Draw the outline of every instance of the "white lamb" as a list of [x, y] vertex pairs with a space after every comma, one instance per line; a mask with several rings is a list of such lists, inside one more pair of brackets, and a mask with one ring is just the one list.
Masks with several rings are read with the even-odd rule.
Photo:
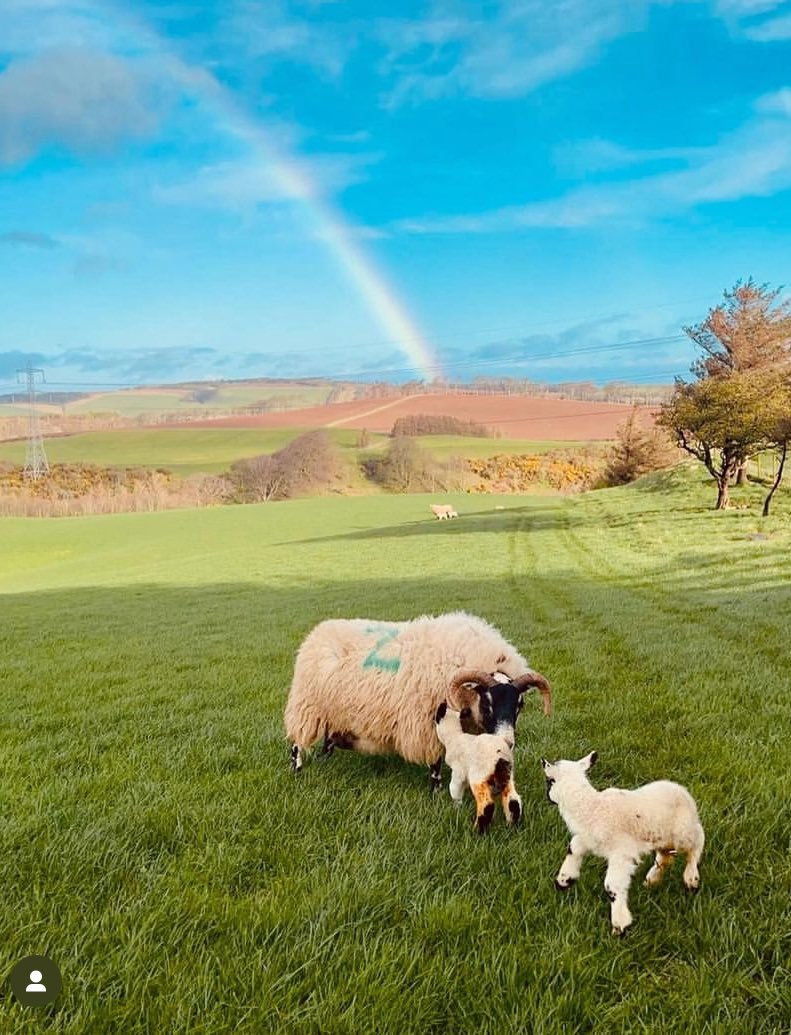
[[518, 822], [522, 813], [522, 803], [513, 783], [513, 737], [494, 734], [472, 734], [463, 732], [462, 721], [471, 710], [465, 708], [460, 712], [449, 708], [446, 701], [439, 705], [435, 718], [437, 735], [445, 748], [445, 761], [451, 768], [450, 795], [457, 804], [461, 804], [465, 789], [469, 785], [476, 803], [476, 830], [483, 834], [493, 820], [496, 799], [500, 799], [507, 823]]
[[441, 505], [434, 504], [430, 505], [430, 509], [439, 520], [458, 518], [458, 513], [452, 505], [445, 504]]
[[555, 881], [557, 889], [564, 890], [579, 878], [582, 862], [587, 854], [594, 854], [608, 861], [604, 886], [611, 903], [612, 934], [623, 935], [634, 920], [628, 906], [628, 892], [632, 877], [642, 856], [655, 851], [655, 860], [645, 879], [646, 886], [657, 886], [679, 851], [687, 857], [683, 878], [687, 890], [697, 891], [700, 881], [698, 867], [704, 845], [704, 834], [694, 799], [684, 787], [671, 781], [656, 781], [633, 790], [613, 788], [597, 791], [585, 775], [598, 756], [594, 751], [578, 761], [562, 760], [552, 763], [542, 759], [549, 801], [556, 805], [572, 836], [566, 857]]

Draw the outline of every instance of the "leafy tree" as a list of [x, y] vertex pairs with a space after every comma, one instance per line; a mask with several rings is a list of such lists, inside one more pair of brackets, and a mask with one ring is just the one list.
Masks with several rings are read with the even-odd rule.
[[657, 423], [673, 433], [679, 446], [704, 464], [716, 482], [718, 490], [716, 509], [722, 509], [728, 505], [730, 484], [739, 467], [753, 455], [770, 445], [787, 406], [787, 397], [784, 378], [775, 371], [753, 370], [724, 377], [705, 377], [691, 384], [678, 379], [673, 397], [663, 408]]
[[772, 499], [782, 480], [789, 447], [791, 440], [791, 384], [787, 388], [787, 397], [785, 414], [780, 419], [774, 433], [774, 444], [779, 454], [779, 463], [775, 479], [765, 499], [762, 512], [764, 517], [769, 515]]
[[692, 371], [699, 380], [708, 377], [725, 377], [755, 369], [778, 369], [787, 365], [791, 356], [791, 300], [780, 301], [780, 289], [772, 290], [766, 285], [756, 285], [751, 277], [744, 283], [738, 282], [732, 290], [724, 292], [724, 302], [710, 310], [705, 320], [699, 324], [684, 328], [685, 332], [705, 354], [693, 364]]

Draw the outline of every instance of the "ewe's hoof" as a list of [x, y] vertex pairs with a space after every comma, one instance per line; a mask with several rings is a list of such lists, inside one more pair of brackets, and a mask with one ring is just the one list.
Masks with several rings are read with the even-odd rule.
[[630, 928], [631, 927], [627, 926], [622, 928], [614, 926], [612, 928], [612, 935], [621, 939], [625, 938]]
[[696, 884], [685, 884], [685, 889], [691, 894], [697, 894], [700, 889], [700, 884], [698, 883]]
[[574, 882], [573, 880], [570, 880], [566, 883], [562, 883], [556, 879], [554, 882], [556, 889], [564, 892], [570, 889]]

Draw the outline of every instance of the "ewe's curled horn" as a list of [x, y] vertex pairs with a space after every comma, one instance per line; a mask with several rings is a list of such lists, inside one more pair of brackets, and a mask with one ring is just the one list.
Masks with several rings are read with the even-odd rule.
[[470, 695], [461, 694], [462, 688], [467, 684], [473, 684], [486, 687], [494, 686], [497, 682], [490, 673], [480, 670], [466, 670], [456, 674], [451, 682], [448, 693], [448, 699], [454, 709], [459, 710], [472, 703], [472, 699], [468, 699]]
[[544, 715], [550, 715], [552, 708], [552, 696], [549, 681], [541, 674], [536, 672], [532, 672], [525, 675], [518, 677], [512, 681], [515, 688], [520, 691], [526, 690], [530, 687], [536, 687], [542, 695]]

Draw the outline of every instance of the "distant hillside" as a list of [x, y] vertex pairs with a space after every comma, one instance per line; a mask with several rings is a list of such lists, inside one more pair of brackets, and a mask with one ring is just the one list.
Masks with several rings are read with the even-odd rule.
[[[569, 441], [590, 441], [612, 439], [618, 426], [632, 409], [630, 405], [521, 395], [435, 394], [420, 394], [385, 401], [367, 400], [333, 404], [259, 416], [242, 416], [206, 422], [201, 426], [250, 428], [317, 427], [341, 427], [389, 433], [396, 419], [420, 414], [447, 415], [487, 426], [496, 434], [509, 438]], [[653, 407], [641, 407], [645, 422], [652, 421]]]

